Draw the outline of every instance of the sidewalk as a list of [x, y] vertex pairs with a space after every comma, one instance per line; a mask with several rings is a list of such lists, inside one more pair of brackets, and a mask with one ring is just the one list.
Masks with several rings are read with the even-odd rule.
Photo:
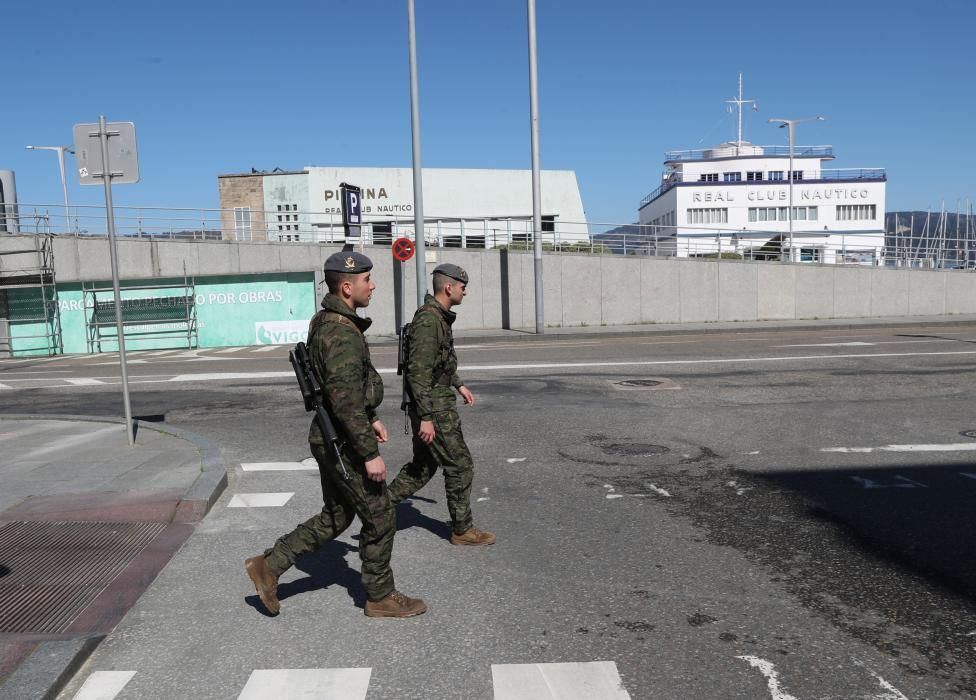
[[160, 424], [137, 422], [136, 445], [129, 447], [122, 423], [74, 416], [55, 417], [25, 416], [0, 418], [0, 483], [4, 483], [0, 498], [0, 698], [52, 698], [105, 635], [113, 629], [184, 542], [226, 486], [226, 472], [219, 448], [204, 438]]

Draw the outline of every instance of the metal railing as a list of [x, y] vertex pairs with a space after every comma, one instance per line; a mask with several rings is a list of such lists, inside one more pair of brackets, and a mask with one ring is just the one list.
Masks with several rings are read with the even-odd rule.
[[[704, 149], [676, 150], [665, 152], [665, 162], [680, 162], [706, 160], [717, 158], [742, 157], [750, 156], [757, 157], [767, 157], [790, 156], [789, 146], [744, 144], [740, 148], [733, 142], [727, 145], [721, 145]], [[817, 146], [794, 146], [793, 153], [794, 157], [810, 157], [833, 158], [832, 145], [819, 145]], [[741, 155], [737, 155], [737, 151], [742, 151]]]
[[[794, 180], [794, 184], [830, 181], [867, 181], [882, 182], [886, 181], [886, 170], [882, 168], [848, 168], [838, 169], [805, 170]], [[676, 173], [669, 174], [667, 180], [640, 201], [639, 208], [643, 207], [677, 185], [692, 183], [704, 186], [719, 186], [733, 184], [770, 184], [788, 186], [789, 179], [773, 179], [749, 180], [745, 178], [732, 182], [721, 180], [704, 181], [700, 173], [690, 174]]]
[[[672, 257], [717, 257], [721, 259], [770, 260], [790, 259], [805, 262], [944, 269], [970, 269], [976, 265], [976, 217], [935, 212], [896, 220], [890, 214], [884, 226], [880, 220], [843, 222], [849, 229], [858, 226], [863, 230], [824, 230], [822, 220], [815, 231], [807, 221], [795, 220], [792, 255], [783, 220], [776, 227], [759, 221], [739, 230], [727, 224], [669, 226], [549, 220], [540, 235], [545, 251], [555, 253]], [[249, 228], [237, 226], [233, 210], [145, 207], [116, 207], [116, 227], [120, 239], [170, 239], [259, 242], [263, 244], [317, 243], [344, 243], [340, 217], [327, 212], [305, 211], [288, 212], [295, 220], [279, 223], [277, 210], [268, 212], [251, 211]], [[531, 250], [533, 243], [531, 216], [498, 218], [426, 218], [424, 236], [428, 247], [446, 248]], [[105, 236], [104, 206], [71, 206], [72, 231], [57, 231], [56, 224], [64, 225], [63, 207], [21, 204], [20, 208], [21, 232], [29, 231], [28, 221], [44, 222], [39, 227], [56, 235]], [[364, 217], [362, 241], [365, 245], [388, 246], [398, 237], [414, 238], [414, 220]], [[839, 173], [863, 173], [867, 179], [884, 173], [881, 169], [828, 171]], [[288, 230], [278, 230], [279, 225], [292, 227]]]

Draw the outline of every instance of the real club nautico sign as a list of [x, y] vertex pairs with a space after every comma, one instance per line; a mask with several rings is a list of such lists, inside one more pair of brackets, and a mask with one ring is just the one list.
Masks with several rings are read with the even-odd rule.
[[[744, 193], [737, 190], [721, 190], [700, 192], [692, 192], [692, 202], [726, 202], [746, 201], [751, 202], [774, 201], [788, 201], [789, 197], [788, 188], [776, 189], [750, 190]], [[794, 201], [808, 201], [870, 199], [869, 189], [859, 188], [808, 188], [794, 187]]]

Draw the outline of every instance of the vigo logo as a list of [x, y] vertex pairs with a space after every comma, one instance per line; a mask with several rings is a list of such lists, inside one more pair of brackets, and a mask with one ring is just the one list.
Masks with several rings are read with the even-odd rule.
[[263, 345], [291, 344], [306, 341], [308, 326], [307, 322], [301, 321], [267, 321], [255, 323], [255, 334], [256, 344]]

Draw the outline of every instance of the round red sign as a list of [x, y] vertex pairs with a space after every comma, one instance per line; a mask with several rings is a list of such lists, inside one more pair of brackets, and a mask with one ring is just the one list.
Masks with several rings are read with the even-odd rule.
[[392, 248], [393, 257], [400, 262], [405, 262], [411, 259], [414, 253], [415, 249], [413, 241], [408, 238], [402, 237], [394, 241]]

